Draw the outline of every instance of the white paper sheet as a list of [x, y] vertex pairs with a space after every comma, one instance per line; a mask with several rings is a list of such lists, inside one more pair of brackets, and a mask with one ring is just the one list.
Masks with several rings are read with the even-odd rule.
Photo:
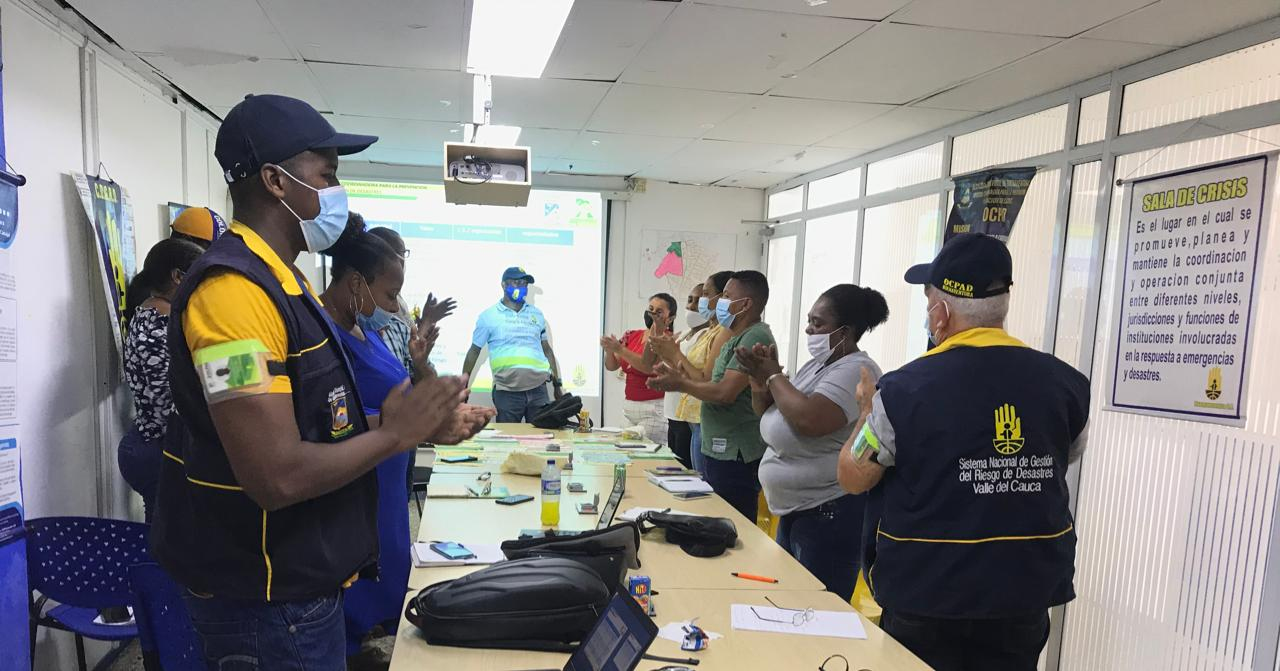
[[[733, 604], [730, 609], [733, 630], [754, 631], [799, 635], [856, 639], [866, 639], [867, 635], [860, 619], [855, 612], [815, 611], [813, 619], [798, 626], [792, 624], [792, 618], [799, 611], [760, 606]], [[776, 622], [770, 620], [783, 620]]]
[[412, 552], [414, 565], [419, 568], [447, 566], [478, 565], [494, 564], [502, 562], [506, 559], [498, 544], [465, 544], [463, 545], [477, 557], [470, 559], [449, 560], [430, 549], [430, 543], [420, 542], [414, 542]]
[[[688, 625], [691, 621], [681, 621], [666, 624], [659, 629], [658, 637], [678, 643], [683, 643], [685, 634], [684, 627]], [[715, 640], [723, 638], [721, 634], [714, 632], [708, 631], [704, 629], [704, 633], [707, 634], [709, 640]]]

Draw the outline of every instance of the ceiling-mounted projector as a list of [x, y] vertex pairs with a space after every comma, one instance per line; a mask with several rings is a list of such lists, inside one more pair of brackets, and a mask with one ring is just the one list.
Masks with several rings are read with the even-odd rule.
[[530, 149], [526, 147], [485, 146], [467, 143], [444, 143], [444, 181], [446, 201], [455, 204], [466, 204], [512, 206], [526, 206], [531, 186], [530, 173]]

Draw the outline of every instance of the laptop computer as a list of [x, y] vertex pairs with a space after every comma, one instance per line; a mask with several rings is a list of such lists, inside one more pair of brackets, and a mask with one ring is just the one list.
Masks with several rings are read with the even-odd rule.
[[595, 624], [582, 640], [563, 669], [544, 669], [536, 671], [633, 671], [640, 663], [645, 652], [657, 637], [658, 627], [644, 612], [634, 598], [624, 592], [614, 596]]
[[604, 529], [609, 527], [612, 523], [625, 493], [626, 481], [626, 473], [625, 469], [615, 469], [614, 478], [612, 489], [609, 497], [602, 511], [596, 529]]

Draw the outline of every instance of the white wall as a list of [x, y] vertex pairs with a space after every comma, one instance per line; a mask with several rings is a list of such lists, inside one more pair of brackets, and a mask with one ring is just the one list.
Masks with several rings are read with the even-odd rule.
[[[21, 218], [13, 255], [19, 291], [19, 406], [24, 500], [28, 517], [71, 515], [139, 516], [138, 503], [120, 477], [113, 454], [131, 402], [119, 389], [114, 354], [105, 320], [97, 258], [69, 172], [84, 171], [96, 150], [108, 173], [130, 192], [134, 208], [139, 264], [152, 244], [168, 234], [163, 206], [170, 200], [210, 206], [226, 214], [226, 190], [210, 153], [217, 120], [182, 103], [177, 104], [108, 55], [99, 52], [87, 75], [87, 101], [97, 90], [96, 123], [83, 124], [80, 50], [85, 40], [41, 11], [12, 0], [0, 0], [0, 28], [4, 52], [4, 109], [8, 159], [29, 181], [19, 192]], [[37, 669], [75, 668], [71, 635], [43, 630], [36, 646]], [[91, 663], [107, 649], [90, 644]]]
[[[699, 187], [649, 181], [644, 192], [633, 193], [628, 201], [613, 201], [610, 213], [605, 305], [605, 331], [614, 335], [643, 326], [642, 313], [647, 305], [647, 297], [642, 297], [640, 273], [652, 270], [641, 265], [638, 254], [643, 231], [650, 229], [730, 234], [737, 235], [737, 268], [725, 268], [721, 270], [760, 269], [763, 257], [762, 240], [758, 226], [740, 223], [744, 220], [761, 220], [764, 213], [764, 196], [761, 190], [714, 187]], [[622, 414], [623, 382], [620, 375], [606, 372], [603, 389], [603, 424], [616, 426], [625, 424]], [[676, 296], [683, 314], [685, 292]], [[690, 287], [706, 278], [690, 278]], [[677, 329], [684, 317], [678, 316]]]

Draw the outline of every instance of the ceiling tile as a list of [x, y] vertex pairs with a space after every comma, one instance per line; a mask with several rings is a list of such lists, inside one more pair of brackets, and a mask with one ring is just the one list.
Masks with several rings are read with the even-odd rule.
[[710, 184], [730, 175], [747, 170], [762, 170], [767, 166], [805, 149], [805, 147], [732, 142], [715, 140], [698, 140], [675, 154], [652, 165], [640, 172], [641, 176], [662, 180], [702, 184]]
[[579, 134], [577, 131], [554, 129], [523, 127], [517, 143], [522, 146], [528, 146], [535, 161], [565, 156]]
[[[610, 84], [598, 82], [504, 77], [494, 77], [493, 82], [493, 108], [491, 118], [494, 124], [578, 130], [582, 128], [610, 89]], [[470, 110], [470, 102], [465, 107]]]
[[827, 147], [806, 147], [798, 152], [765, 166], [770, 171], [804, 173], [820, 169], [852, 158], [866, 152], [860, 149], [831, 148]]
[[705, 136], [710, 139], [801, 145], [809, 145], [833, 134], [888, 111], [893, 106], [777, 97], [760, 97], [749, 106], [710, 130]]
[[373, 5], [345, 0], [263, 0], [263, 5], [289, 45], [308, 60], [430, 69], [461, 69], [463, 59], [464, 13], [463, 0], [435, 0], [428, 2], [413, 0], [381, 0]]
[[816, 144], [821, 146], [868, 150], [878, 149], [922, 134], [974, 116], [975, 112], [940, 109], [933, 109], [914, 107], [900, 107], [886, 114], [820, 141]]
[[763, 93], [781, 81], [781, 77], [801, 70], [874, 25], [870, 22], [847, 19], [837, 19], [696, 4], [681, 4], [623, 73], [620, 81], [695, 89], [751, 93]]
[[441, 166], [444, 154], [440, 151], [419, 151], [386, 147], [380, 147], [376, 144], [368, 149], [354, 156], [353, 160], [373, 162], [425, 166]]
[[624, 176], [632, 176], [636, 171], [632, 164], [624, 162], [602, 161], [586, 161], [564, 158], [556, 158], [548, 160], [548, 167], [543, 171], [550, 172], [589, 175]]
[[1102, 73], [1152, 57], [1169, 49], [1163, 46], [1085, 39], [1069, 40], [966, 84], [923, 101], [922, 105], [981, 111], [990, 111], [1024, 99], [1055, 90]]
[[795, 97], [902, 104], [941, 90], [1053, 44], [1056, 40], [1049, 38], [985, 33], [928, 27], [882, 24], [870, 30], [808, 69], [774, 89], [771, 93]]
[[311, 69], [336, 113], [361, 116], [459, 122], [464, 120], [471, 97], [471, 76], [461, 72], [315, 63], [309, 63]]
[[912, 0], [834, 0], [814, 6], [805, 0], [692, 0], [699, 4], [715, 5], [832, 17], [863, 19], [878, 21], [887, 17], [905, 5], [909, 4]]
[[[1152, 0], [1063, 0], [1032, 2], [1025, 0], [917, 0], [894, 16], [894, 21], [920, 25], [1015, 34], [1070, 37], [1149, 4]], [[991, 36], [997, 41], [1000, 36]]]
[[292, 60], [262, 60], [255, 62], [243, 61], [225, 64], [191, 66], [181, 64], [168, 56], [147, 56], [146, 61], [161, 72], [177, 86], [204, 105], [212, 107], [231, 107], [237, 104], [248, 94], [272, 93], [303, 99], [322, 111], [329, 108], [326, 99], [315, 85], [306, 65]]
[[615, 163], [627, 168], [627, 174], [636, 172], [655, 162], [670, 156], [692, 142], [686, 138], [679, 138], [603, 133], [585, 131], [580, 134], [564, 156], [578, 163]]
[[1085, 33], [1084, 37], [1176, 46], [1184, 46], [1280, 15], [1280, 4], [1274, 0], [1216, 0], [1212, 5], [1212, 11], [1205, 11], [1205, 0], [1162, 0]]
[[[217, 2], [176, 2], [172, 0], [113, 0], [109, 2], [75, 2], [76, 9], [128, 50], [153, 54], [165, 53], [178, 62], [189, 65], [234, 63], [249, 57], [283, 59], [294, 58], [255, 0], [225, 0]], [[180, 26], [199, 29], [178, 30]]]
[[329, 121], [341, 132], [377, 135], [379, 139], [375, 146], [386, 149], [397, 149], [440, 153], [444, 142], [462, 142], [462, 127], [459, 123], [335, 115], [328, 115]]
[[758, 189], [766, 189], [789, 179], [796, 177], [801, 173], [783, 173], [775, 172], [743, 171], [729, 176], [717, 182], [716, 186], [723, 186]]
[[609, 81], [615, 81], [671, 13], [677, 5], [669, 2], [638, 2], [634, 0], [592, 0], [575, 3], [563, 29], [558, 47], [551, 57], [543, 74], [543, 78], [583, 79]]
[[752, 101], [753, 97], [747, 95], [623, 84], [615, 84], [605, 97], [587, 125], [586, 129], [596, 131], [692, 138], [700, 136]]

